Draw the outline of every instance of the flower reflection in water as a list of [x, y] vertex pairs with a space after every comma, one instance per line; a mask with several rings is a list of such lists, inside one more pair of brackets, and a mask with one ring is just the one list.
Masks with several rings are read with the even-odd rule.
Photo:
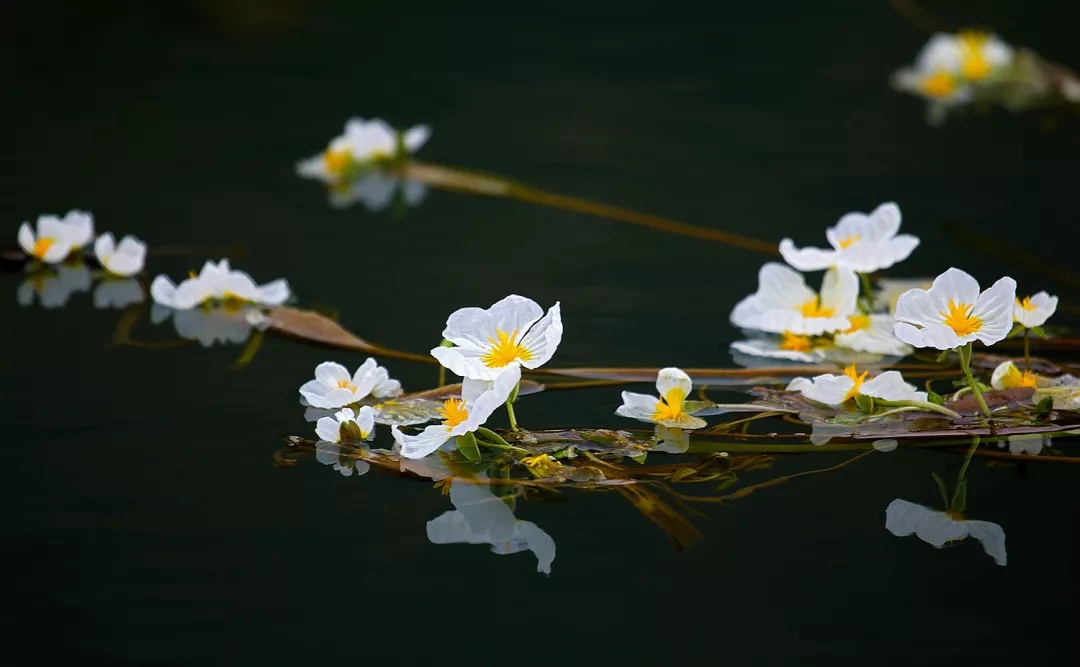
[[155, 324], [160, 324], [171, 317], [177, 333], [180, 337], [191, 340], [196, 340], [204, 347], [210, 347], [216, 343], [229, 344], [241, 344], [247, 341], [254, 324], [264, 319], [261, 310], [255, 307], [236, 307], [232, 304], [205, 306], [182, 310], [177, 310], [155, 303], [151, 312], [151, 321]]
[[94, 306], [99, 309], [122, 309], [142, 302], [145, 298], [145, 294], [138, 280], [133, 278], [119, 279], [110, 277], [101, 281], [94, 290], [93, 297]]
[[317, 444], [315, 456], [316, 460], [325, 465], [330, 465], [342, 475], [347, 477], [354, 474], [363, 475], [370, 470], [370, 464], [357, 456], [355, 448], [331, 442], [321, 441]]
[[894, 499], [886, 509], [886, 529], [896, 536], [917, 535], [920, 539], [940, 549], [948, 543], [959, 541], [969, 536], [976, 538], [982, 545], [987, 554], [994, 558], [997, 564], [1003, 566], [1007, 563], [1004, 531], [1000, 525], [985, 521], [969, 520], [958, 510], [939, 511], [901, 499]]
[[19, 304], [24, 307], [32, 305], [36, 298], [42, 307], [49, 309], [63, 307], [74, 293], [89, 292], [92, 284], [92, 276], [87, 266], [80, 261], [76, 263], [66, 263], [51, 267], [39, 266], [17, 288], [16, 297]]
[[422, 203], [427, 196], [428, 190], [424, 184], [416, 181], [400, 179], [392, 175], [377, 171], [371, 171], [363, 176], [352, 180], [348, 180], [335, 184], [329, 188], [329, 203], [335, 208], [346, 208], [360, 202], [368, 211], [375, 212], [381, 211], [391, 206], [396, 200], [407, 207], [414, 207]]

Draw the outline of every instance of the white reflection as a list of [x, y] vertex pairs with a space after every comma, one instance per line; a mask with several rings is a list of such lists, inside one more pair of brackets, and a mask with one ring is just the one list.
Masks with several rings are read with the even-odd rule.
[[121, 309], [142, 302], [145, 297], [142, 287], [137, 279], [133, 278], [120, 279], [106, 278], [100, 282], [94, 291], [93, 296], [94, 306], [99, 309], [107, 309], [112, 308]]
[[91, 272], [85, 264], [80, 262], [76, 264], [61, 264], [50, 267], [40, 266], [21, 283], [16, 292], [17, 302], [24, 307], [32, 305], [36, 297], [42, 307], [47, 309], [63, 307], [74, 293], [90, 291], [92, 283]]
[[[1034, 433], [1032, 434], [1024, 434], [1012, 435], [1007, 437], [1007, 445], [1010, 453], [1016, 455], [1039, 455], [1045, 447], [1049, 446], [1050, 438], [1042, 434]], [[1006, 446], [1004, 442], [999, 441], [997, 446], [1001, 447]]]
[[342, 475], [348, 477], [355, 473], [359, 476], [367, 473], [370, 469], [370, 464], [366, 461], [355, 456], [360, 452], [355, 448], [345, 446], [335, 443], [321, 441], [316, 444], [316, 460], [325, 465], [330, 465]]
[[251, 321], [261, 315], [261, 311], [253, 307], [237, 307], [231, 304], [208, 307], [202, 306], [184, 310], [177, 310], [155, 303], [151, 312], [151, 321], [155, 324], [160, 324], [171, 317], [177, 333], [182, 338], [199, 341], [202, 346], [209, 347], [217, 343], [243, 344], [248, 339], [252, 328]]
[[555, 543], [549, 535], [531, 522], [516, 519], [511, 509], [490, 491], [487, 481], [482, 475], [472, 480], [457, 478], [452, 481], [450, 489], [450, 499], [456, 509], [445, 513], [427, 523], [427, 537], [434, 544], [464, 543], [473, 544], [489, 544], [493, 553], [504, 555], [529, 550], [537, 559], [537, 571], [550, 575], [552, 563], [555, 557]]
[[681, 454], [688, 451], [690, 443], [690, 439], [689, 432], [680, 428], [663, 426], [658, 424], [655, 429], [655, 435], [659, 441], [657, 445], [652, 448], [650, 451], [677, 454]]
[[886, 509], [886, 529], [896, 536], [917, 535], [920, 539], [937, 548], [942, 548], [946, 543], [963, 540], [970, 535], [979, 541], [988, 555], [994, 558], [998, 565], [1005, 566], [1007, 561], [1005, 542], [1005, 534], [1001, 526], [992, 522], [969, 520], [957, 511], [939, 511], [901, 499], [894, 499]]
[[373, 171], [352, 181], [345, 181], [330, 188], [330, 204], [336, 208], [346, 208], [358, 202], [371, 212], [381, 211], [391, 205], [399, 192], [403, 202], [408, 207], [417, 206], [426, 198], [427, 190], [425, 185], [417, 181], [405, 180], [377, 171]]

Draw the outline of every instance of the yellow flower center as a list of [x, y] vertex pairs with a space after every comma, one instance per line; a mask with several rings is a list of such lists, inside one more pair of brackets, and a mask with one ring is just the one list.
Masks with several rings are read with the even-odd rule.
[[834, 309], [821, 306], [819, 297], [816, 296], [797, 307], [799, 311], [804, 317], [810, 318], [813, 317], [828, 318], [834, 316]]
[[352, 384], [350, 380], [346, 379], [347, 380], [341, 380], [337, 382], [337, 388], [347, 389], [351, 391], [355, 392], [356, 386]]
[[860, 240], [861, 235], [855, 234], [857, 235], [848, 236], [837, 241], [841, 249], [845, 249], [854, 243]]
[[992, 68], [985, 54], [985, 47], [990, 35], [983, 32], [967, 31], [959, 33], [960, 48], [962, 53], [961, 72], [963, 77], [969, 80], [980, 80], [984, 78], [990, 73]]
[[868, 375], [868, 371], [864, 371], [858, 375], [855, 364], [853, 363], [844, 370], [844, 375], [848, 377], [853, 381], [853, 385], [846, 394], [843, 400], [845, 402], [855, 397]]
[[481, 358], [482, 362], [489, 368], [499, 368], [507, 366], [514, 362], [528, 362], [534, 354], [517, 341], [518, 329], [509, 334], [496, 328], [496, 339], [488, 338], [491, 348]]
[[966, 336], [980, 331], [982, 327], [982, 323], [981, 319], [970, 314], [972, 307], [964, 303], [957, 303], [951, 298], [948, 303], [948, 311], [940, 311], [940, 315], [944, 318], [943, 323], [951, 328], [957, 336]]
[[1030, 370], [1021, 372], [1014, 364], [1010, 364], [1005, 374], [1000, 381], [1002, 387], [1008, 389], [1026, 387], [1037, 388], [1037, 381], [1038, 375]]
[[955, 521], [964, 521], [966, 520], [962, 512], [955, 510], [950, 509], [945, 511], [944, 514], [949, 518]]
[[348, 168], [352, 161], [352, 153], [347, 149], [334, 150], [328, 149], [324, 152], [324, 161], [326, 169], [332, 175], [339, 176]]
[[682, 414], [683, 403], [686, 397], [685, 392], [680, 388], [676, 387], [669, 390], [662, 398], [653, 415], [653, 421], [673, 421], [678, 419]]
[[943, 70], [939, 70], [922, 78], [918, 85], [919, 91], [927, 97], [938, 98], [947, 97], [954, 93], [958, 85], [957, 78], [952, 74]]
[[809, 352], [812, 347], [812, 342], [810, 337], [805, 335], [799, 335], [786, 331], [782, 335], [782, 339], [779, 345], [779, 349], [802, 352]]
[[1016, 304], [1021, 308], [1027, 311], [1032, 312], [1037, 309], [1037, 305], [1031, 302], [1031, 296], [1026, 296], [1021, 300], [1020, 298], [1016, 298]]
[[51, 237], [43, 237], [37, 239], [34, 245], [33, 251], [33, 255], [38, 258], [41, 259], [55, 243], [56, 239]]
[[447, 399], [444, 403], [442, 407], [436, 410], [443, 418], [443, 425], [450, 427], [454, 427], [466, 421], [468, 417], [468, 411], [464, 406], [464, 401], [457, 399]]
[[849, 328], [841, 333], [846, 334], [850, 334], [862, 330], [868, 329], [870, 325], [870, 319], [869, 315], [859, 314], [848, 317]]

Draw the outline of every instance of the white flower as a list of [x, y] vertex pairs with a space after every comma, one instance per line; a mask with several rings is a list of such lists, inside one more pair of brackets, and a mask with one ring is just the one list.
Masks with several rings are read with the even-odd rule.
[[991, 522], [967, 520], [961, 513], [953, 511], [938, 511], [900, 499], [895, 499], [887, 506], [885, 527], [893, 534], [901, 537], [915, 534], [924, 541], [938, 548], [942, 547], [948, 542], [963, 540], [970, 535], [980, 541], [987, 554], [993, 557], [997, 564], [1002, 566], [1006, 565], [1005, 534], [1000, 525]]
[[[300, 176], [317, 179], [329, 183], [335, 183], [349, 176], [356, 167], [392, 159], [398, 156], [398, 132], [381, 119], [365, 121], [361, 118], [352, 118], [346, 124], [344, 133], [332, 140], [322, 154], [306, 159], [297, 164], [297, 172]], [[406, 154], [413, 154], [422, 147], [431, 135], [431, 127], [419, 124], [401, 134], [401, 142]]]
[[29, 275], [17, 289], [17, 302], [24, 307], [32, 305], [36, 294], [43, 308], [50, 309], [64, 306], [72, 295], [76, 293], [89, 291], [92, 284], [91, 271], [81, 262], [75, 265], [63, 264], [40, 269]]
[[144, 299], [144, 292], [138, 280], [133, 278], [119, 279], [106, 279], [101, 281], [95, 289], [93, 295], [94, 306], [99, 309], [118, 308], [122, 309], [134, 304], [141, 303]]
[[759, 272], [759, 284], [757, 292], [745, 298], [736, 305], [730, 317], [732, 323], [740, 328], [798, 335], [816, 335], [850, 328], [848, 317], [856, 312], [859, 287], [858, 278], [850, 269], [840, 268], [827, 271], [824, 276], [820, 296], [808, 288], [802, 275], [783, 264], [772, 262], [764, 264]]
[[1038, 384], [1038, 375], [1031, 371], [1025, 371], [1021, 372], [1015, 364], [1011, 361], [1007, 361], [998, 365], [992, 373], [991, 382], [991, 386], [998, 390], [1025, 387], [1037, 388]]
[[537, 572], [549, 574], [556, 554], [555, 543], [549, 535], [533, 523], [516, 519], [511, 509], [490, 491], [485, 478], [479, 477], [476, 481], [457, 478], [452, 481], [449, 494], [451, 501], [457, 509], [445, 513], [427, 523], [426, 528], [428, 539], [435, 544], [467, 543], [472, 544], [490, 544], [493, 553], [504, 555], [529, 550], [537, 557]]
[[89, 245], [94, 237], [94, 226], [93, 217], [89, 212], [78, 210], [70, 210], [60, 222], [65, 228], [67, 237], [71, 245], [72, 252], [75, 252]]
[[249, 338], [252, 328], [248, 317], [253, 308], [238, 308], [233, 304], [224, 304], [215, 306], [177, 310], [155, 303], [151, 311], [151, 323], [158, 324], [171, 317], [177, 333], [182, 338], [199, 341], [203, 347], [209, 347], [217, 343], [242, 344]]
[[615, 410], [618, 415], [669, 427], [688, 429], [695, 429], [707, 426], [705, 421], [684, 411], [684, 402], [692, 390], [692, 379], [679, 368], [670, 367], [659, 370], [656, 387], [661, 398], [630, 392], [622, 392], [623, 404]]
[[123, 277], [130, 277], [140, 272], [144, 267], [147, 248], [145, 243], [130, 235], [124, 236], [118, 245], [111, 233], [107, 232], [97, 238], [94, 244], [94, 252], [99, 263], [111, 274]]
[[898, 339], [894, 334], [895, 320], [892, 316], [885, 314], [857, 315], [849, 317], [850, 328], [836, 334], [834, 340], [835, 346], [847, 348], [857, 351], [890, 356], [903, 357], [912, 353], [912, 348]]
[[966, 80], [976, 82], [989, 78], [1002, 68], [1011, 64], [1014, 57], [1014, 49], [996, 35], [980, 31], [960, 31], [956, 38], [956, 47], [959, 52], [959, 73]]
[[430, 353], [445, 367], [460, 376], [478, 380], [494, 380], [506, 367], [519, 365], [529, 369], [534, 369], [544, 364], [552, 357], [562, 338], [563, 328], [559, 301], [545, 315], [537, 303], [525, 297], [510, 295], [486, 309], [471, 307], [460, 309], [449, 316], [442, 337], [453, 343], [453, 347], [435, 347]]
[[395, 196], [399, 191], [405, 205], [410, 207], [418, 205], [427, 197], [427, 187], [419, 181], [404, 180], [378, 171], [374, 171], [356, 179], [344, 181], [330, 188], [330, 204], [336, 208], [345, 208], [357, 202], [361, 202], [368, 211], [375, 212], [385, 209], [393, 202]]
[[736, 352], [755, 357], [760, 357], [808, 363], [814, 363], [822, 360], [821, 345], [810, 336], [793, 334], [789, 332], [785, 332], [778, 336], [755, 338], [731, 343], [730, 348]]
[[345, 366], [334, 362], [323, 362], [315, 368], [315, 379], [307, 382], [299, 390], [303, 399], [312, 407], [328, 409], [343, 407], [360, 401], [370, 396], [377, 398], [391, 398], [401, 394], [401, 386], [398, 381], [390, 379], [387, 369], [378, 365], [375, 359], [369, 357], [351, 377]]
[[826, 405], [839, 406], [852, 399], [858, 394], [887, 401], [915, 401], [926, 402], [928, 397], [926, 392], [918, 392], [916, 387], [905, 382], [898, 371], [887, 371], [867, 381], [868, 371], [858, 372], [854, 363], [847, 367], [842, 375], [828, 374], [818, 375], [811, 379], [803, 378], [794, 378], [787, 387], [787, 391], [798, 391], [807, 398]]
[[826, 236], [833, 249], [806, 248], [797, 249], [790, 238], [783, 239], [779, 247], [781, 254], [790, 265], [801, 271], [813, 271], [838, 266], [846, 266], [857, 272], [868, 273], [888, 268], [907, 258], [919, 243], [919, 238], [906, 234], [898, 235], [901, 219], [900, 209], [894, 202], [880, 204], [870, 215], [854, 212], [844, 215], [835, 226], [826, 229]]
[[1011, 277], [1002, 278], [981, 294], [978, 282], [970, 275], [956, 268], [950, 268], [935, 279], [929, 290], [914, 289], [902, 294], [897, 301], [895, 335], [902, 341], [918, 348], [930, 347], [940, 350], [954, 349], [976, 340], [988, 346], [1003, 340], [1011, 329], [1016, 283]]
[[224, 302], [248, 303], [271, 307], [281, 305], [290, 297], [288, 283], [282, 278], [258, 287], [251, 276], [242, 271], [231, 270], [227, 258], [217, 263], [207, 261], [198, 275], [193, 274], [176, 286], [167, 276], [159, 275], [152, 282], [150, 292], [155, 302], [178, 310], [190, 309], [210, 300]]
[[71, 234], [67, 226], [56, 216], [42, 215], [37, 220], [36, 234], [28, 222], [23, 222], [18, 231], [18, 241], [22, 249], [28, 255], [48, 264], [56, 264], [66, 259], [73, 249], [71, 239]]
[[[374, 433], [374, 410], [369, 406], [362, 406], [358, 413], [349, 408], [345, 408], [335, 413], [333, 417], [321, 417], [316, 424], [315, 431], [320, 440], [333, 443], [338, 443], [344, 440], [368, 440]], [[349, 433], [350, 429], [354, 433]]]
[[959, 75], [963, 58], [959, 38], [950, 34], [938, 33], [933, 36], [920, 51], [913, 68], [905, 68], [898, 71], [892, 76], [892, 84], [897, 89], [919, 95], [936, 103], [950, 106], [966, 103], [974, 97], [972, 87]]
[[900, 295], [912, 289], [929, 289], [932, 284], [932, 278], [897, 279], [881, 278], [876, 281], [873, 309], [887, 311], [890, 315], [895, 314], [896, 303]]
[[1049, 295], [1046, 291], [1040, 291], [1034, 295], [1016, 299], [1013, 311], [1013, 319], [1026, 328], [1041, 327], [1055, 312], [1058, 304], [1058, 297]]
[[453, 438], [475, 431], [482, 426], [495, 410], [506, 402], [521, 378], [521, 368], [516, 364], [510, 364], [491, 383], [467, 378], [462, 382], [462, 399], [447, 399], [439, 413], [445, 418], [441, 424], [426, 427], [419, 435], [411, 436], [401, 433], [396, 425], [392, 427], [393, 437], [400, 446], [402, 456], [413, 459], [423, 458]]
[[316, 446], [316, 460], [324, 465], [330, 465], [343, 476], [347, 477], [354, 474], [363, 475], [370, 470], [370, 464], [366, 461], [353, 455], [356, 451], [338, 443], [320, 442]]

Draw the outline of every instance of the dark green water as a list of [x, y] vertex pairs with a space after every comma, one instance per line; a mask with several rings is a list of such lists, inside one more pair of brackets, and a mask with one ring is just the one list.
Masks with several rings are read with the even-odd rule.
[[[1080, 130], [1074, 120], [1047, 132], [1035, 116], [973, 115], [930, 130], [918, 102], [888, 89], [887, 74], [912, 58], [925, 37], [883, 3], [747, 3], [710, 13], [678, 5], [552, 3], [523, 11], [502, 5], [422, 7], [392, 3], [269, 3], [284, 10], [254, 24], [233, 21], [214, 3], [35, 3], [0, 10], [6, 87], [0, 206], [13, 245], [17, 224], [42, 212], [91, 209], [101, 230], [138, 234], [151, 246], [206, 246], [187, 255], [151, 255], [148, 272], [179, 276], [240, 241], [251, 251], [233, 261], [260, 281], [286, 276], [302, 304], [334, 307], [345, 325], [370, 340], [419, 353], [433, 345], [449, 312], [517, 292], [546, 305], [561, 299], [566, 333], [553, 364], [729, 367], [730, 308], [753, 288], [762, 255], [595, 218], [517, 203], [436, 191], [404, 216], [328, 208], [322, 189], [293, 175], [293, 162], [321, 149], [349, 115], [381, 116], [400, 126], [426, 121], [436, 128], [423, 159], [504, 174], [536, 186], [774, 241], [788, 234], [808, 245], [842, 214], [895, 199], [922, 245], [892, 276], [933, 275], [954, 264], [987, 282], [1009, 272], [1027, 293], [1044, 287], [1070, 301], [1069, 287], [958, 244], [945, 225], [976, 229], [1067, 269], [1073, 250], [1040, 238], [1038, 229], [1068, 229], [1077, 221], [1073, 187]], [[971, 467], [969, 514], [1005, 527], [1010, 564], [998, 568], [973, 540], [943, 551], [884, 530], [884, 508], [894, 497], [934, 505], [933, 471], [947, 473], [959, 457], [921, 450], [875, 456], [835, 473], [794, 481], [691, 518], [705, 539], [678, 554], [662, 532], [616, 495], [563, 492], [566, 503], [519, 502], [517, 516], [543, 527], [558, 545], [550, 577], [537, 573], [532, 555], [495, 556], [484, 546], [430, 544], [424, 524], [453, 507], [430, 486], [374, 473], [346, 478], [309, 458], [296, 469], [274, 468], [270, 457], [287, 435], [309, 433], [295, 390], [325, 358], [355, 366], [364, 358], [269, 336], [248, 369], [229, 370], [240, 347], [149, 349], [108, 346], [120, 311], [94, 310], [89, 294], [76, 294], [63, 309], [21, 308], [13, 297], [22, 276], [3, 275], [5, 449], [0, 524], [8, 566], [3, 582], [5, 664], [31, 665], [62, 657], [92, 664], [353, 664], [371, 660], [420, 663], [733, 664], [1029, 664], [1071, 652], [1065, 622], [1077, 591], [1075, 472], [1067, 466]], [[953, 24], [985, 24], [1064, 63], [1080, 64], [1070, 22], [1053, 3], [953, 5], [939, 17]], [[518, 410], [529, 426], [631, 426], [613, 414], [619, 392], [601, 389], [530, 396]], [[390, 371], [412, 390], [434, 385], [435, 367], [388, 361]], [[753, 480], [842, 461], [824, 454], [782, 461]], [[135, 329], [141, 339], [169, 340], [174, 332], [143, 319]]]

